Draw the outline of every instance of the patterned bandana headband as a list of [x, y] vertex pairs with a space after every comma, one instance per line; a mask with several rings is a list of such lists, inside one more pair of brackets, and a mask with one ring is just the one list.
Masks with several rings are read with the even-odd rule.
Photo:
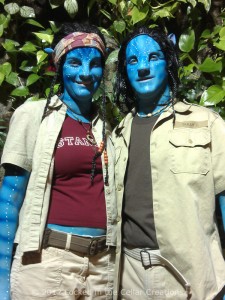
[[58, 64], [57, 63], [62, 56], [71, 50], [75, 48], [84, 47], [92, 47], [97, 48], [105, 57], [105, 48], [104, 44], [102, 40], [97, 34], [93, 33], [92, 33], [75, 32], [68, 35], [59, 41], [59, 42], [55, 47], [53, 54], [53, 59], [55, 64]]

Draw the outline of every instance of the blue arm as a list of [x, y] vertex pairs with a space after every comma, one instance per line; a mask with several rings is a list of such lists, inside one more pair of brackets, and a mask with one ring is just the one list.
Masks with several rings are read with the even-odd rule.
[[224, 232], [225, 230], [225, 192], [224, 192], [220, 194], [219, 196], [220, 210], [221, 208], [222, 217]]
[[5, 300], [10, 300], [10, 272], [12, 259], [13, 245], [15, 234], [17, 229], [19, 212], [24, 198], [29, 177], [29, 173], [23, 169], [10, 165], [6, 166], [5, 174], [0, 191], [0, 245], [1, 243], [0, 252], [0, 299]]
[[[219, 202], [222, 216], [223, 226], [225, 232], [225, 192], [224, 192], [220, 194], [219, 197]], [[223, 297], [223, 300], [225, 300], [225, 294]]]

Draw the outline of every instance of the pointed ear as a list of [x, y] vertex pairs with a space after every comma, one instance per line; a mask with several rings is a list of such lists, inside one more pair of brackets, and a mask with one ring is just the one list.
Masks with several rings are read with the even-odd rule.
[[48, 54], [50, 55], [55, 51], [51, 48], [44, 48], [44, 51]]
[[176, 37], [174, 33], [172, 33], [167, 36], [170, 40], [171, 40], [174, 45], [176, 45]]

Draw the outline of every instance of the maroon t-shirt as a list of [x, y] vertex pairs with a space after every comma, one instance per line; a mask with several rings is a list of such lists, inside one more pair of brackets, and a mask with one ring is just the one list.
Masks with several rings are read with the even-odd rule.
[[90, 175], [92, 167], [92, 160], [97, 147], [90, 144], [86, 138], [86, 130], [82, 127], [85, 126], [88, 130], [89, 124], [84, 123], [83, 126], [77, 121], [67, 116], [63, 125], [55, 150], [55, 162], [50, 205], [47, 223], [69, 226], [93, 227], [98, 228], [106, 228], [106, 210], [104, 192], [104, 187], [102, 171], [102, 165], [100, 156], [96, 161], [96, 170], [93, 184], [91, 184]]

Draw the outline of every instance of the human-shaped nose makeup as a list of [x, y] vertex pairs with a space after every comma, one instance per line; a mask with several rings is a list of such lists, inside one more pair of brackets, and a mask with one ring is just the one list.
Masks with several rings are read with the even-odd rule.
[[144, 77], [149, 75], [150, 73], [150, 69], [148, 68], [142, 68], [144, 69], [139, 69], [138, 72], [138, 76], [140, 77]]

